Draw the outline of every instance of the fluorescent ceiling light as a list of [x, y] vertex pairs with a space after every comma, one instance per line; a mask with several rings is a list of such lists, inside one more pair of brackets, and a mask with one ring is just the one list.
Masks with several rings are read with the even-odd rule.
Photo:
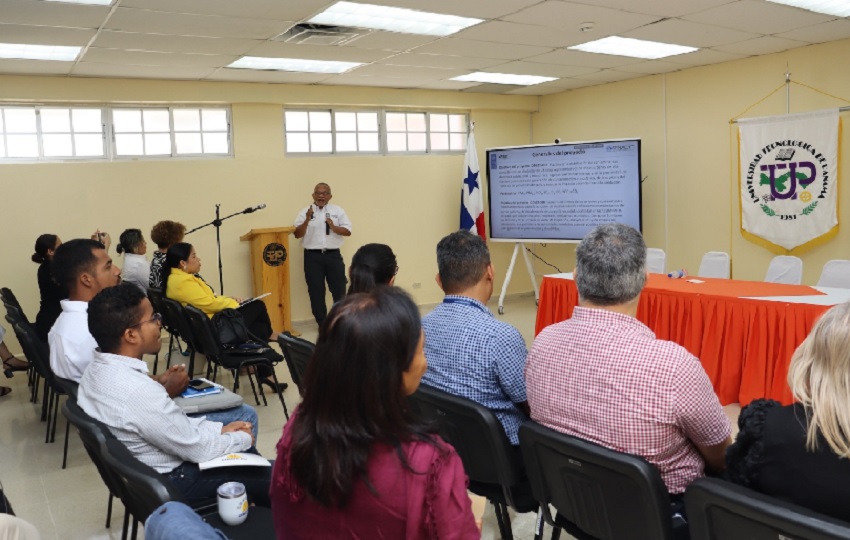
[[768, 1], [789, 6], [796, 7], [820, 13], [841, 17], [845, 17], [850, 16], [850, 4], [845, 0], [768, 0]]
[[696, 51], [699, 48], [635, 39], [613, 36], [567, 48], [574, 50], [578, 50], [586, 52], [633, 57], [647, 59], [657, 59]]
[[81, 47], [43, 45], [15, 44], [0, 43], [0, 58], [15, 59], [43, 60], [64, 61], [74, 61], [81, 51]]
[[484, 72], [477, 72], [455, 77], [449, 80], [488, 83], [529, 86], [552, 81], [557, 80], [557, 78], [540, 76], [508, 74]]
[[262, 70], [273, 70], [295, 72], [326, 73], [331, 74], [342, 73], [361, 65], [362, 63], [283, 58], [257, 57], [245, 56], [227, 66], [230, 68], [236, 68]]
[[439, 36], [450, 35], [470, 26], [480, 23], [482, 19], [470, 18], [392, 7], [340, 1], [323, 12], [306, 21], [312, 23], [374, 29], [403, 33]]
[[107, 6], [112, 4], [114, 0], [45, 0], [48, 1], [66, 3], [80, 4], [89, 5], [98, 5]]

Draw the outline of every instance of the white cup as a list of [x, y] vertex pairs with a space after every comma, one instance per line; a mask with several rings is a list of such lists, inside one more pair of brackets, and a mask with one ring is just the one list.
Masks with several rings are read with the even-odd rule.
[[245, 487], [242, 483], [236, 482], [228, 482], [220, 486], [217, 491], [218, 512], [223, 522], [231, 526], [239, 525], [247, 519], [249, 506], [246, 493]]

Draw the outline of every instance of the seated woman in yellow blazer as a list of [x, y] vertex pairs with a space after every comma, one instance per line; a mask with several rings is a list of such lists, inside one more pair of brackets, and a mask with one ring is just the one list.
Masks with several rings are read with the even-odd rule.
[[[270, 319], [264, 303], [259, 300], [240, 306], [241, 299], [225, 296], [217, 296], [206, 282], [196, 275], [201, 269], [201, 261], [192, 245], [181, 241], [168, 248], [162, 270], [162, 283], [166, 283], [165, 296], [185, 305], [190, 305], [199, 309], [210, 317], [225, 309], [238, 309], [250, 333], [257, 338], [268, 341], [275, 339], [278, 334], [272, 330]], [[283, 390], [287, 387], [281, 382], [279, 390], [275, 385], [267, 368], [260, 365], [259, 372], [261, 383], [270, 386], [274, 391]]]

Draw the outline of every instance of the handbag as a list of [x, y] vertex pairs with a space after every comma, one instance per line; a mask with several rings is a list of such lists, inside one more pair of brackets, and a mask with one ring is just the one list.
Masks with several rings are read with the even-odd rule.
[[213, 316], [212, 321], [219, 337], [220, 342], [224, 345], [234, 345], [244, 343], [250, 340], [250, 334], [241, 313], [235, 309], [228, 308], [217, 313]]

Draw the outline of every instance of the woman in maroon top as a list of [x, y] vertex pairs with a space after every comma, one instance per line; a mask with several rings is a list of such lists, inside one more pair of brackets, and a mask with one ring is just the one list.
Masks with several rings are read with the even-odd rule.
[[452, 447], [427, 430], [411, 415], [407, 397], [417, 389], [426, 364], [419, 311], [408, 295], [400, 289], [383, 286], [369, 293], [350, 295], [335, 305], [321, 327], [316, 348], [305, 375], [303, 401], [286, 425], [278, 446], [270, 493], [278, 539], [390, 538], [395, 539], [479, 539], [481, 534], [475, 524], [466, 490], [467, 480], [460, 459]]

